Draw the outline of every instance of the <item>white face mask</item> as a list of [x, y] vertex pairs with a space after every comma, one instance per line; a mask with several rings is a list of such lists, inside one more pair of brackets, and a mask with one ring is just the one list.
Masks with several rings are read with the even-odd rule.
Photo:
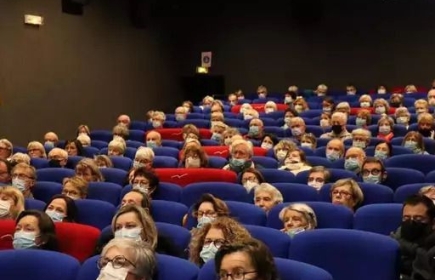
[[195, 168], [199, 168], [201, 164], [200, 160], [201, 159], [197, 158], [188, 157], [187, 159], [186, 157], [185, 166], [188, 167]]
[[308, 182], [307, 185], [313, 187], [317, 190], [320, 190], [323, 185], [322, 183], [314, 181], [310, 182]]
[[321, 119], [320, 122], [320, 126], [323, 127], [330, 126], [329, 120], [325, 119]]
[[128, 269], [126, 268], [114, 268], [112, 263], [111, 262], [106, 265], [106, 266], [102, 268], [98, 277], [96, 280], [124, 280], [127, 278], [128, 274]]
[[231, 138], [227, 138], [223, 140], [225, 141], [224, 142], [225, 146], [230, 146], [231, 144]]
[[0, 217], [4, 217], [8, 215], [10, 210], [11, 205], [9, 201], [0, 200]]
[[261, 145], [261, 148], [268, 150], [274, 147], [273, 146], [272, 144], [263, 142]]
[[287, 152], [283, 150], [279, 150], [278, 152], [277, 150], [276, 156], [278, 160], [282, 161], [285, 157], [287, 154]]
[[249, 180], [247, 181], [246, 181], [243, 185], [247, 191], [248, 192], [249, 192], [254, 188], [259, 185], [258, 184], [256, 181]]
[[274, 112], [274, 109], [272, 108], [266, 108], [265, 111], [265, 113], [269, 113]]

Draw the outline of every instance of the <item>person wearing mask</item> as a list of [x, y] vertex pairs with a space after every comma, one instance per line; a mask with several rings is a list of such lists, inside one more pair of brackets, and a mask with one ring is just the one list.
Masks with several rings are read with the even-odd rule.
[[17, 250], [24, 249], [37, 249], [53, 251], [59, 251], [59, 248], [54, 224], [50, 217], [44, 212], [33, 210], [27, 210], [22, 212], [17, 216], [15, 231], [13, 237], [13, 248]]
[[364, 160], [364, 161], [361, 168], [361, 172], [362, 178], [364, 183], [378, 184], [382, 184], [386, 181], [387, 177], [387, 172], [383, 163], [382, 160], [373, 157], [369, 157]]
[[145, 139], [147, 148], [148, 147], [151, 148], [161, 147], [162, 145], [162, 141], [161, 134], [158, 132], [154, 130], [151, 131], [147, 132]]
[[152, 126], [154, 129], [163, 128], [165, 120], [166, 120], [166, 116], [164, 112], [160, 111], [154, 111], [151, 117], [151, 121]]
[[277, 107], [276, 103], [272, 101], [268, 101], [264, 106], [264, 110], [266, 114], [269, 114], [277, 111]]
[[266, 87], [262, 85], [260, 85], [257, 89], [257, 94], [259, 99], [263, 99], [267, 97], [268, 92]]
[[193, 239], [192, 237], [189, 247], [189, 261], [198, 266], [201, 267], [208, 261], [213, 259], [221, 246], [228, 245], [250, 239], [251, 237], [250, 233], [238, 222], [228, 217], [220, 217], [209, 223], [208, 223], [198, 230]]
[[[218, 217], [224, 217], [229, 216], [229, 209], [225, 202], [218, 198], [217, 198], [211, 194], [205, 193], [201, 197], [194, 205], [192, 215], [197, 221], [196, 228], [191, 231], [194, 233], [199, 229], [212, 222]], [[185, 216], [185, 221], [187, 218]]]
[[189, 112], [187, 108], [182, 106], [180, 106], [175, 109], [175, 118], [177, 122], [181, 122], [185, 120], [186, 120], [188, 112]]
[[331, 116], [332, 131], [323, 134], [319, 137], [324, 138], [339, 139], [343, 141], [347, 139], [351, 139], [352, 137], [351, 133], [348, 132], [346, 128], [347, 121], [347, 117], [345, 113], [340, 112], [336, 112]]
[[84, 179], [85, 181], [90, 182], [102, 182], [104, 181], [104, 177], [101, 172], [96, 163], [93, 159], [89, 158], [84, 158], [78, 162], [75, 168], [75, 175]]
[[285, 130], [290, 128], [291, 121], [293, 118], [298, 116], [298, 113], [292, 108], [287, 108], [284, 113], [284, 122], [283, 126], [280, 127]]
[[320, 117], [320, 119], [319, 124], [323, 131], [329, 131], [331, 127], [331, 115], [327, 113], [322, 113]]
[[314, 230], [317, 226], [317, 220], [316, 215], [314, 211], [311, 207], [306, 204], [302, 203], [292, 203], [280, 211], [279, 216], [280, 219], [283, 223], [284, 227], [281, 231], [286, 233], [292, 238], [297, 234], [309, 230]]
[[374, 101], [373, 106], [374, 113], [378, 115], [388, 114], [390, 108], [388, 103], [385, 99], [381, 98], [379, 98]]
[[356, 95], [357, 91], [356, 87], [352, 84], [350, 84], [346, 86], [346, 94], [349, 95]]
[[273, 147], [275, 157], [278, 161], [279, 162], [279, 166], [282, 166], [283, 164], [287, 154], [291, 151], [297, 149], [297, 148], [296, 144], [292, 141], [287, 139], [283, 139], [285, 140], [281, 140], [275, 145], [274, 149]]
[[131, 182], [132, 188], [134, 190], [138, 190], [144, 193], [149, 195], [151, 197], [158, 190], [160, 182], [158, 177], [155, 173], [148, 169], [143, 167], [140, 167], [136, 169], [135, 168]]
[[303, 148], [307, 149], [314, 150], [317, 148], [317, 141], [316, 136], [310, 133], [305, 133], [301, 138], [300, 147]]
[[247, 135], [244, 137], [247, 139], [259, 140], [263, 137], [264, 131], [263, 132], [264, 126], [263, 121], [259, 118], [254, 118], [249, 121], [249, 131]]
[[36, 179], [36, 169], [32, 166], [25, 163], [20, 163], [15, 165], [11, 173], [12, 182], [12, 186], [16, 188], [23, 193], [24, 198], [33, 198], [32, 192], [35, 185]]
[[59, 139], [56, 133], [52, 132], [47, 132], [44, 136], [44, 146], [47, 151], [48, 151], [52, 149], [58, 145]]
[[391, 143], [383, 141], [376, 144], [375, 149], [374, 157], [381, 160], [384, 160], [392, 156], [393, 154], [393, 149]]
[[347, 150], [345, 154], [345, 158], [344, 169], [355, 173], [358, 174], [360, 173], [362, 164], [364, 161], [366, 157], [364, 150], [360, 148], [354, 147], [352, 147]]
[[190, 146], [184, 150], [184, 152], [180, 158], [180, 167], [189, 168], [207, 168], [209, 164], [208, 157], [203, 148], [201, 147], [194, 146]]
[[44, 211], [54, 222], [71, 222], [73, 223], [77, 221], [78, 210], [74, 200], [66, 195], [59, 194], [52, 197], [45, 206]]
[[65, 150], [58, 148], [52, 148], [48, 154], [49, 163], [49, 167], [54, 168], [65, 168], [67, 164], [68, 160], [68, 154]]
[[290, 86], [284, 96], [284, 100], [283, 103], [287, 105], [292, 105], [293, 101], [296, 99], [297, 95], [297, 90], [298, 90], [296, 86]]
[[359, 110], [356, 116], [355, 123], [355, 124], [357, 127], [367, 129], [368, 126], [371, 125], [372, 121], [371, 113], [370, 110], [364, 109], [360, 109], [362, 110]]
[[322, 112], [326, 114], [331, 115], [335, 110], [335, 103], [333, 98], [329, 96], [325, 96], [323, 99], [322, 104]]
[[284, 161], [284, 165], [279, 168], [279, 170], [284, 170], [289, 171], [295, 175], [296, 175], [301, 172], [311, 169], [311, 167], [307, 161], [306, 155], [305, 155], [304, 151], [299, 149], [297, 149], [290, 151], [287, 155], [285, 160]]
[[147, 147], [139, 147], [136, 152], [135, 157], [133, 161], [133, 167], [136, 168], [144, 167], [149, 170], [151, 170], [153, 165], [153, 162], [155, 155], [152, 149]]
[[377, 94], [378, 94], [382, 95], [387, 93], [388, 92], [386, 86], [382, 85], [379, 85], [377, 89]]
[[359, 129], [354, 129], [351, 134], [352, 134], [352, 146], [355, 147], [360, 148], [364, 150], [365, 148], [369, 146], [371, 136], [371, 132], [369, 130], [361, 128], [357, 128]]
[[223, 139], [223, 143], [225, 146], [229, 146], [231, 145], [233, 136], [238, 135], [242, 137], [243, 138], [240, 133], [238, 129], [236, 128], [231, 127], [227, 127], [223, 133], [222, 134]]
[[273, 148], [279, 141], [275, 134], [264, 134], [262, 139], [261, 142], [261, 148], [268, 150], [273, 149]]
[[11, 219], [15, 220], [21, 212], [25, 210], [25, 200], [22, 192], [15, 188], [10, 186], [0, 187], [0, 219]]
[[418, 127], [418, 131], [423, 137], [427, 138], [434, 139], [435, 132], [434, 131], [434, 117], [429, 113], [422, 113], [418, 115], [418, 121], [417, 123]]
[[399, 125], [405, 126], [406, 130], [407, 128], [408, 130], [411, 117], [411, 115], [406, 107], [400, 107], [396, 109], [395, 114], [396, 123]]
[[241, 174], [240, 179], [241, 177], [241, 181], [240, 183], [244, 186], [248, 193], [252, 190], [252, 189], [265, 182], [265, 180], [262, 174], [257, 170], [252, 168], [249, 168], [244, 171]]
[[429, 106], [428, 102], [424, 99], [419, 99], [414, 102], [414, 106], [416, 114], [419, 115], [423, 113], [429, 113]]
[[309, 170], [308, 175], [307, 181], [307, 185], [312, 187], [319, 191], [323, 186], [325, 184], [329, 182], [331, 177], [331, 174], [329, 170], [323, 166], [314, 166]]
[[126, 238], [115, 238], [105, 245], [97, 262], [97, 266], [100, 271], [97, 280], [113, 280], [117, 279], [130, 280], [150, 280], [154, 279], [157, 268], [157, 262], [154, 250], [150, 247], [148, 243], [143, 241], [137, 241]]
[[223, 145], [224, 143], [223, 133], [227, 128], [228, 126], [224, 123], [220, 121], [214, 121], [213, 123], [212, 121], [211, 134], [212, 132], [211, 140], [213, 140], [219, 145]]
[[372, 103], [372, 99], [370, 95], [366, 94], [362, 95], [359, 99], [360, 108], [370, 109], [369, 108], [371, 107]]
[[306, 125], [304, 119], [303, 119], [300, 117], [295, 117], [291, 119], [290, 124], [291, 133], [292, 135], [291, 140], [296, 143], [300, 143], [302, 136], [305, 134], [306, 130]]
[[299, 96], [298, 96], [294, 102], [293, 104], [294, 106], [295, 111], [299, 114], [310, 109], [307, 102], [306, 101], [303, 97]]
[[384, 116], [380, 118], [378, 122], [378, 133], [377, 138], [380, 139], [385, 140], [383, 141], [389, 142], [393, 139], [394, 135], [393, 130], [394, 123], [393, 119], [387, 116]]
[[267, 213], [275, 206], [278, 204], [283, 202], [283, 197], [281, 193], [277, 188], [270, 184], [267, 183], [263, 183], [255, 187], [254, 192], [254, 204], [262, 209]]
[[390, 102], [391, 107], [395, 108], [399, 108], [403, 106], [403, 104], [404, 98], [402, 94], [398, 93], [393, 93], [390, 98]]
[[422, 136], [420, 132], [411, 131], [407, 133], [403, 139], [402, 144], [402, 146], [411, 150], [415, 154], [428, 154], [428, 153], [425, 149], [424, 141]]
[[434, 232], [435, 206], [431, 199], [423, 195], [412, 195], [404, 201], [402, 209], [402, 222], [400, 227], [390, 236], [399, 242], [401, 251], [400, 268], [401, 279], [410, 280], [422, 279], [427, 280], [434, 279], [429, 275], [434, 275], [433, 265], [435, 253], [435, 236]]
[[248, 168], [255, 168], [255, 164], [252, 160], [253, 152], [253, 146], [250, 141], [242, 140], [236, 140], [232, 142], [230, 148], [229, 146], [229, 151], [231, 156], [228, 164], [223, 167], [224, 170], [228, 170], [236, 172], [238, 174], [242, 172]]
[[333, 162], [343, 158], [343, 157], [345, 153], [345, 147], [343, 141], [339, 139], [332, 139], [327, 143], [325, 151], [325, 156], [329, 161]]
[[328, 87], [324, 84], [319, 84], [316, 89], [315, 91], [314, 91], [317, 96], [325, 96], [327, 95]]
[[430, 89], [427, 95], [427, 99], [429, 106], [434, 107], [435, 107], [435, 88]]

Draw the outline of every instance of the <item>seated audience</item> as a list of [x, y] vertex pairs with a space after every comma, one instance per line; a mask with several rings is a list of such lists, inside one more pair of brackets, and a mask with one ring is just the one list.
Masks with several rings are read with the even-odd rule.
[[260, 184], [265, 182], [265, 180], [262, 174], [256, 169], [252, 168], [248, 168], [241, 173], [240, 177], [241, 179], [241, 183], [245, 188], [248, 192], [252, 189]]
[[389, 143], [394, 136], [393, 130], [394, 124], [394, 122], [392, 118], [385, 116], [383, 117], [381, 117], [378, 122], [378, 132], [377, 138], [381, 139]]
[[315, 188], [316, 190], [320, 190], [323, 186], [324, 184], [329, 183], [331, 175], [329, 170], [323, 166], [315, 166], [310, 169], [308, 174], [307, 185], [308, 185]]
[[352, 136], [352, 146], [355, 147], [359, 148], [364, 149], [369, 146], [370, 143], [371, 133], [369, 130], [363, 128], [359, 128], [354, 130], [353, 130], [351, 134]]
[[146, 146], [150, 148], [162, 147], [162, 143], [161, 134], [160, 133], [154, 130], [147, 132], [146, 137]]
[[281, 230], [286, 233], [291, 237], [293, 237], [297, 234], [304, 231], [309, 230], [314, 230], [317, 226], [317, 220], [316, 215], [312, 208], [306, 204], [300, 203], [293, 203], [288, 206], [282, 209], [279, 215], [280, 220], [283, 222], [284, 228]]
[[393, 150], [392, 145], [388, 142], [386, 142], [382, 141], [384, 142], [379, 142], [379, 143], [375, 145], [375, 152], [374, 157], [380, 159], [380, 160], [384, 160], [392, 156], [393, 156]]
[[353, 173], [359, 174], [361, 170], [362, 163], [363, 163], [366, 157], [365, 151], [360, 148], [355, 147], [351, 147], [346, 151], [345, 158], [344, 169], [350, 171], [355, 172]]
[[81, 134], [89, 136], [90, 134], [90, 130], [88, 126], [89, 125], [81, 124], [83, 125], [79, 125], [77, 129], [77, 136], [81, 135]]
[[278, 169], [283, 170], [289, 171], [295, 175], [296, 175], [301, 172], [304, 171], [311, 169], [311, 167], [307, 161], [307, 159], [304, 151], [299, 149], [294, 149], [296, 150], [291, 151], [288, 153], [283, 166]]
[[309, 133], [305, 133], [301, 138], [300, 143], [300, 145], [302, 148], [311, 149], [313, 150], [317, 148], [317, 140], [315, 136], [313, 134]]
[[207, 168], [209, 164], [207, 155], [202, 147], [192, 146], [188, 146], [190, 147], [186, 148], [180, 158], [180, 167], [191, 168]]
[[228, 164], [222, 168], [225, 170], [233, 171], [239, 174], [248, 168], [255, 168], [255, 164], [252, 160], [253, 152], [253, 146], [251, 142], [244, 140], [236, 140], [232, 142], [232, 143], [229, 149], [231, 157]]
[[113, 168], [113, 164], [112, 161], [109, 156], [105, 155], [98, 155], [94, 157], [94, 161], [95, 161], [99, 169], [100, 168]]
[[143, 167], [149, 170], [151, 170], [153, 165], [153, 162], [155, 155], [152, 149], [147, 147], [139, 147], [136, 152], [135, 157], [133, 162], [133, 166], [134, 168], [138, 168]]
[[45, 149], [43, 144], [37, 141], [33, 141], [28, 143], [27, 148], [28, 155], [32, 158], [45, 158], [47, 157]]
[[63, 181], [63, 185], [62, 194], [74, 200], [80, 199], [84, 199], [87, 197], [88, 191], [88, 181], [87, 181], [81, 177], [77, 176], [76, 176], [69, 178], [65, 178]]
[[273, 148], [279, 141], [277, 137], [275, 135], [271, 134], [264, 134], [262, 139], [261, 140], [261, 148], [268, 150], [273, 149]]
[[119, 125], [114, 126], [112, 130], [113, 139], [120, 139], [127, 140], [129, 136], [129, 131], [128, 127], [122, 124], [117, 124]]
[[344, 113], [338, 111], [333, 114], [331, 118], [331, 122], [332, 126], [331, 127], [332, 131], [321, 135], [321, 138], [326, 138], [339, 139], [343, 141], [347, 139], [351, 139], [352, 137], [351, 133], [348, 132], [346, 128], [347, 120], [347, 115]]
[[2, 159], [0, 159], [0, 185], [3, 185], [10, 184], [12, 179], [11, 176], [12, 166], [10, 162], [6, 160]]
[[5, 160], [9, 158], [13, 153], [13, 146], [11, 142], [7, 139], [0, 139], [0, 159], [4, 159]]
[[343, 141], [339, 139], [332, 139], [327, 143], [325, 151], [325, 155], [328, 160], [332, 162], [336, 161], [344, 157], [345, 151], [345, 147]]
[[33, 198], [32, 191], [35, 185], [36, 179], [36, 169], [32, 166], [25, 163], [17, 163], [12, 170], [11, 176], [12, 180], [12, 186], [16, 188], [24, 194], [24, 198]]
[[362, 191], [357, 182], [352, 179], [341, 179], [336, 181], [332, 186], [330, 191], [333, 205], [334, 204], [342, 205], [347, 207], [353, 211], [355, 211], [358, 206], [363, 202], [364, 196]]
[[20, 153], [19, 152], [14, 154], [8, 159], [13, 166], [19, 163], [23, 163], [29, 165], [31, 164], [31, 159], [28, 154]]
[[68, 140], [65, 144], [65, 149], [67, 152], [69, 157], [70, 156], [83, 156], [84, 154], [83, 147], [81, 143], [81, 142], [76, 139], [74, 140]]
[[104, 181], [104, 178], [100, 170], [94, 160], [89, 158], [85, 158], [81, 160], [80, 160], [76, 166], [75, 168], [75, 172], [76, 176], [80, 177], [87, 181], [88, 182], [100, 182]]
[[50, 150], [58, 145], [59, 139], [56, 133], [52, 132], [47, 132], [44, 136], [44, 145], [45, 149]]
[[423, 137], [419, 132], [411, 131], [407, 133], [403, 139], [402, 146], [409, 149], [413, 151], [414, 154], [427, 154], [429, 153], [425, 150], [425, 146], [424, 142]]
[[[199, 229], [203, 227], [214, 220], [218, 217], [229, 216], [229, 209], [225, 202], [218, 198], [217, 198], [211, 194], [205, 194], [201, 195], [203, 196], [194, 204], [193, 209], [192, 216], [197, 220], [197, 224], [196, 228]], [[196, 233], [195, 229], [193, 232]]]
[[120, 138], [116, 138], [109, 142], [108, 146], [108, 150], [107, 152], [108, 156], [124, 156], [124, 154], [126, 150], [126, 143], [124, 139]]
[[151, 197], [154, 192], [158, 189], [159, 185], [159, 179], [155, 173], [143, 167], [136, 169], [133, 174], [132, 183], [132, 189], [138, 190], [149, 195]]
[[77, 136], [77, 140], [81, 143], [82, 147], [89, 147], [91, 144], [91, 139], [88, 134], [82, 133], [81, 133]]
[[23, 195], [21, 191], [16, 188], [9, 186], [0, 187], [0, 219], [16, 219], [21, 212], [25, 210], [25, 200]]
[[129, 116], [124, 114], [122, 115], [120, 115], [117, 120], [117, 124], [119, 125], [123, 125], [127, 127], [127, 129], [130, 125], [131, 121]]
[[52, 148], [48, 154], [49, 164], [50, 167], [55, 168], [65, 168], [67, 164], [68, 160], [68, 154], [65, 150], [58, 148]]
[[364, 160], [364, 161], [361, 168], [361, 173], [363, 180], [364, 183], [381, 184], [383, 184], [387, 178], [387, 172], [383, 163], [382, 160], [373, 157], [369, 157]]

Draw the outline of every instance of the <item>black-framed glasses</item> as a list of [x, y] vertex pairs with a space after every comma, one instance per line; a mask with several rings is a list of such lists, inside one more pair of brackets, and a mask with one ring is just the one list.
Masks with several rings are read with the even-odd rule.
[[100, 269], [101, 269], [111, 262], [113, 267], [113, 268], [117, 269], [122, 268], [128, 265], [133, 265], [131, 266], [136, 267], [134, 263], [129, 260], [122, 255], [118, 255], [113, 258], [114, 259], [109, 259], [105, 257], [102, 257], [98, 259], [97, 263], [97, 267]]
[[221, 280], [227, 280], [229, 276], [232, 280], [245, 280], [245, 276], [248, 274], [255, 273], [258, 271], [251, 271], [245, 272], [242, 270], [237, 270], [230, 273], [225, 272], [227, 271], [223, 271], [219, 272], [218, 279]]

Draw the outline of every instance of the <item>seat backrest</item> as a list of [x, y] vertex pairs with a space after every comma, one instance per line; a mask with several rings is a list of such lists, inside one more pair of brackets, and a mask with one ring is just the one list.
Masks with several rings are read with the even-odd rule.
[[75, 258], [58, 252], [42, 250], [7, 250], [3, 251], [0, 251], [0, 268], [2, 272], [1, 278], [7, 280], [18, 279], [53, 280], [75, 280], [80, 267], [79, 263]]
[[408, 184], [421, 183], [427, 181], [424, 174], [422, 172], [415, 170], [405, 168], [401, 168], [389, 167], [387, 169], [386, 167], [387, 174], [387, 178], [383, 184], [395, 190], [402, 185]]
[[420, 171], [424, 174], [427, 174], [433, 170], [433, 166], [435, 166], [435, 158], [431, 155], [427, 155], [413, 154], [411, 155], [400, 155], [394, 156], [386, 160], [385, 164], [387, 168], [388, 167], [408, 168]]
[[[167, 201], [180, 202], [182, 189], [181, 187], [175, 184], [163, 182], [161, 182], [156, 190], [156, 191], [153, 192], [152, 197], [153, 200], [163, 200]], [[130, 192], [132, 190], [132, 186], [130, 185], [126, 185], [128, 186], [123, 187], [121, 193], [120, 199], [122, 200], [126, 193]]]
[[64, 178], [73, 177], [75, 174], [74, 170], [65, 168], [44, 168], [42, 169], [38, 169], [36, 172], [38, 182], [39, 181], [45, 181], [61, 183], [62, 185]]
[[318, 192], [316, 189], [305, 184], [289, 183], [274, 183], [273, 186], [277, 188], [281, 193], [283, 196], [284, 202], [310, 201], [318, 201]]
[[[374, 184], [359, 182], [358, 184], [363, 192], [364, 198], [361, 205], [364, 205], [380, 203], [389, 203], [393, 202], [394, 193], [392, 189], [386, 186], [378, 184]], [[319, 192], [321, 202], [322, 201], [331, 202], [331, 195], [330, 191], [333, 183], [323, 185]]]
[[156, 200], [151, 200], [151, 214], [154, 220], [154, 221], [167, 223], [175, 225], [182, 225], [183, 218], [188, 211], [188, 207], [180, 203], [170, 201]]
[[0, 220], [0, 238], [1, 236], [0, 240], [0, 251], [2, 250], [13, 249], [13, 235], [15, 231], [15, 228], [16, 224], [14, 220], [10, 219], [6, 219], [4, 220]]
[[217, 156], [225, 158], [225, 159], [229, 157], [229, 147], [227, 146], [207, 146], [203, 147], [205, 153], [209, 156]]
[[94, 227], [89, 226], [75, 223], [57, 222], [59, 223], [55, 223], [56, 229], [56, 234], [58, 241], [60, 252], [67, 254], [75, 258], [80, 262], [82, 262], [91, 257], [94, 252], [98, 239], [100, 235], [100, 230]]
[[153, 153], [154, 151], [155, 156], [159, 156], [172, 157], [176, 159], [178, 159], [179, 155], [179, 150], [175, 148], [169, 147], [155, 147], [157, 148], [153, 148]]
[[252, 237], [257, 239], [263, 242], [270, 250], [274, 257], [288, 258], [288, 257], [291, 240], [290, 236], [279, 230], [265, 227], [261, 226], [251, 225], [243, 225], [248, 230]]
[[116, 206], [119, 204], [122, 187], [119, 185], [114, 183], [106, 182], [90, 182], [88, 188], [88, 193], [87, 197], [88, 199], [92, 199], [104, 201], [108, 202]]
[[109, 182], [117, 184], [123, 186], [126, 180], [128, 173], [127, 171], [115, 168], [102, 168], [100, 170], [106, 182]]
[[161, 182], [166, 182], [173, 183], [183, 187], [189, 184], [197, 182], [213, 182], [217, 181], [233, 183], [237, 182], [237, 176], [234, 172], [226, 170], [207, 168], [160, 168], [156, 168], [155, 171]]
[[278, 168], [278, 164], [277, 160], [271, 157], [261, 156], [254, 156], [253, 155], [252, 160], [255, 164], [260, 166], [264, 168], [269, 168], [274, 169]]
[[97, 268], [97, 263], [100, 257], [100, 255], [96, 255], [86, 260], [81, 266], [77, 276], [76, 280], [90, 280], [97, 279], [99, 275], [100, 271], [98, 267]]
[[25, 198], [25, 209], [28, 210], [36, 210], [43, 211], [46, 205], [47, 204], [43, 201], [39, 201], [41, 200], [27, 198], [26, 200]]
[[44, 158], [31, 158], [31, 160], [30, 164], [37, 169], [47, 168], [49, 167], [49, 163], [48, 159]]
[[[347, 207], [326, 202], [304, 202], [313, 209], [316, 215], [317, 219], [317, 228], [338, 228], [351, 229], [353, 226], [353, 212]], [[283, 229], [283, 224], [279, 218], [279, 214], [282, 209], [292, 203], [282, 203], [284, 204], [279, 204], [270, 210], [268, 214], [267, 226], [277, 229]]]
[[295, 180], [295, 175], [289, 171], [273, 169], [259, 169], [259, 170], [265, 179], [265, 181], [272, 184], [275, 183], [285, 183], [294, 182]]
[[399, 275], [400, 251], [398, 242], [391, 237], [363, 231], [342, 229], [317, 229], [298, 234], [293, 238], [289, 256], [291, 259], [314, 265], [326, 270], [333, 276], [334, 280], [365, 280], [369, 279], [374, 280], [395, 280], [399, 279]]
[[421, 188], [430, 185], [427, 183], [416, 183], [414, 184], [409, 184], [403, 185], [398, 188], [397, 189], [394, 194], [394, 202], [398, 203], [402, 203], [410, 196], [416, 194], [418, 194]]
[[153, 167], [156, 168], [177, 168], [178, 166], [178, 162], [177, 158], [172, 157], [168, 156], [155, 156], [153, 162]]
[[192, 263], [186, 260], [179, 258], [160, 254], [156, 254], [157, 260], [157, 272], [154, 278], [152, 279], [157, 280], [167, 280], [180, 279], [181, 274], [183, 280], [197, 280], [197, 278], [199, 271], [198, 267]]
[[35, 199], [43, 201], [46, 203], [50, 200], [53, 196], [61, 193], [63, 188], [62, 184], [54, 182], [41, 181], [37, 181], [34, 186], [32, 190], [33, 195]]
[[187, 250], [190, 242], [191, 236], [191, 232], [182, 226], [171, 224], [160, 222], [155, 222], [159, 235], [159, 236], [163, 236], [169, 238], [177, 247], [183, 251]]
[[111, 156], [110, 158], [113, 164], [113, 167], [119, 169], [126, 170], [124, 171], [129, 171], [132, 165], [132, 161], [131, 159], [127, 157], [117, 156]]
[[91, 199], [84, 199], [80, 200], [75, 200], [78, 209], [78, 213], [77, 222], [95, 227], [101, 230], [105, 227], [110, 224], [115, 213], [116, 209], [114, 205], [104, 201], [95, 200]]
[[184, 187], [181, 194], [181, 203], [182, 203], [189, 207], [198, 201], [204, 193], [209, 193], [223, 200], [230, 200], [244, 202], [250, 202], [250, 198], [246, 190], [242, 185], [233, 183], [220, 182], [212, 182], [196, 183], [190, 184]]
[[400, 225], [402, 221], [402, 204], [396, 203], [388, 203], [384, 204], [373, 204], [364, 206], [358, 209], [355, 214], [354, 219], [354, 229], [372, 232], [385, 235], [389, 235], [393, 232], [397, 230]]

